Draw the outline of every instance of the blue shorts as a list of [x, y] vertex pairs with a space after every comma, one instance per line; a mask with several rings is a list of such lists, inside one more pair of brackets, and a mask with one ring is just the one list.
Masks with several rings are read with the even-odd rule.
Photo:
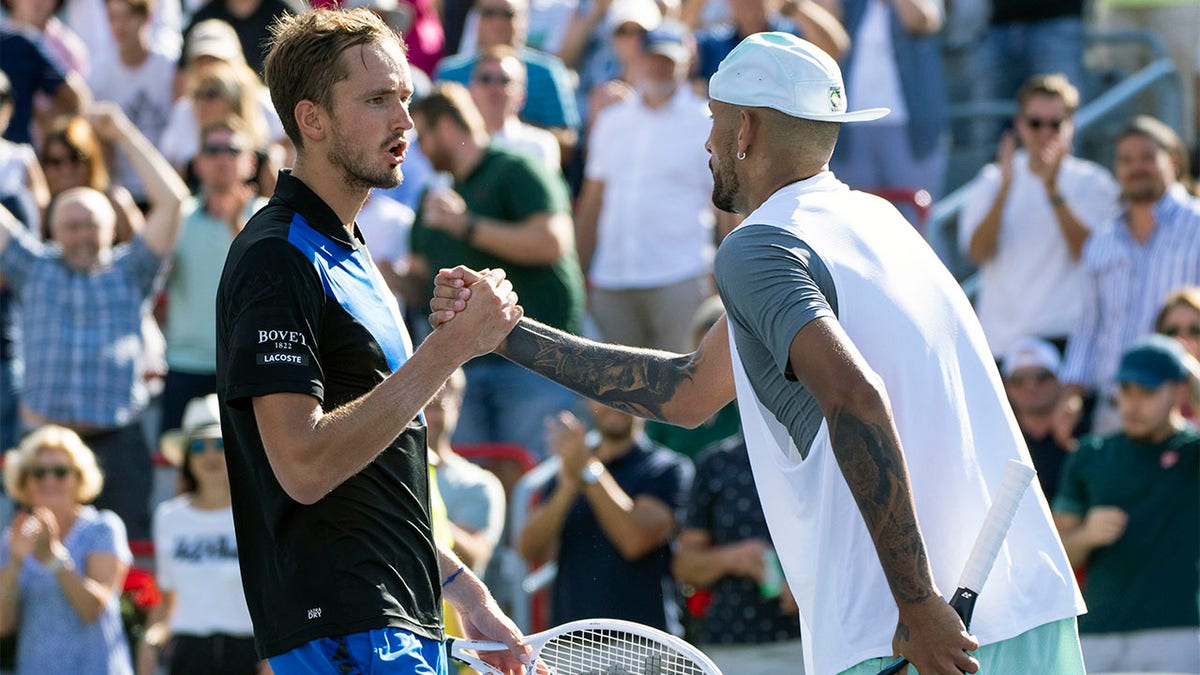
[[276, 675], [447, 675], [447, 660], [442, 642], [421, 637], [400, 628], [386, 628], [330, 638], [319, 638], [269, 660], [272, 669]]

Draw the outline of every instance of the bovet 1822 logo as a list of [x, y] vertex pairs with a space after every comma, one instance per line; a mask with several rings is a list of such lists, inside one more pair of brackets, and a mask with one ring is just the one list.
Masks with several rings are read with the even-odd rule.
[[258, 330], [258, 345], [270, 344], [277, 349], [292, 349], [293, 345], [297, 345], [307, 346], [306, 339], [303, 333], [296, 331], [270, 330]]

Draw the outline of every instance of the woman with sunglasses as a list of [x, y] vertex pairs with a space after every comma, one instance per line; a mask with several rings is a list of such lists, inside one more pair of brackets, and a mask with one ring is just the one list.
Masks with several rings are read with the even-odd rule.
[[190, 400], [184, 412], [182, 429], [163, 435], [162, 454], [179, 469], [180, 495], [157, 506], [153, 522], [157, 580], [164, 600], [152, 614], [138, 656], [138, 675], [153, 675], [161, 663], [166, 664], [171, 675], [209, 674], [246, 675], [269, 672], [265, 662], [259, 663], [255, 652], [251, 620], [243, 592], [233, 522], [230, 491], [219, 418], [219, 405], [216, 394]]
[[[1154, 331], [1177, 340], [1191, 356], [1200, 361], [1200, 286], [1185, 286], [1171, 293], [1165, 301], [1156, 318]], [[1186, 419], [1195, 424], [1200, 421], [1200, 382], [1193, 382], [1191, 401], [1184, 406], [1183, 413]]]
[[0, 636], [17, 631], [16, 674], [67, 673], [74, 675], [125, 675], [133, 673], [130, 655], [120, 616], [119, 596], [132, 559], [124, 525], [116, 514], [86, 505], [99, 494], [104, 480], [94, 455], [74, 431], [58, 426], [44, 426], [27, 436], [16, 450], [8, 452], [5, 463], [5, 486], [9, 494], [23, 507], [0, 542]]
[[[106, 194], [117, 215], [114, 244], [127, 242], [144, 229], [145, 218], [127, 189], [111, 182], [105, 147], [86, 116], [69, 116], [56, 119], [50, 126], [42, 145], [40, 161], [51, 198], [50, 209], [55, 197], [70, 188], [89, 187]], [[42, 220], [42, 237], [50, 240], [48, 210]]]

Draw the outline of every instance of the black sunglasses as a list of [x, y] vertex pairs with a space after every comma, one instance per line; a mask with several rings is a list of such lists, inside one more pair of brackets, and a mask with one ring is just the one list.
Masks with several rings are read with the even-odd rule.
[[240, 146], [224, 144], [205, 144], [200, 148], [200, 153], [207, 156], [227, 155], [232, 156], [238, 156], [245, 150]]
[[74, 472], [74, 469], [65, 465], [57, 465], [53, 466], [34, 466], [28, 470], [28, 475], [37, 480], [43, 480], [47, 475], [51, 475], [60, 481], [65, 479]]
[[496, 85], [507, 86], [512, 82], [512, 78], [502, 74], [482, 73], [474, 77], [474, 81], [479, 84], [486, 86], [491, 86]]
[[1173, 325], [1163, 326], [1162, 333], [1167, 336], [1173, 338], [1185, 335], [1194, 338], [1200, 338], [1200, 324], [1190, 324], [1185, 326]]
[[1025, 120], [1029, 127], [1036, 131], [1041, 129], [1047, 127], [1056, 132], [1060, 130], [1065, 120], [1060, 118], [1047, 118], [1027, 117]]
[[1031, 381], [1037, 384], [1043, 384], [1055, 378], [1054, 374], [1046, 370], [1039, 370], [1035, 372], [1017, 373], [1009, 376], [1008, 380], [1015, 386], [1022, 386], [1026, 381]]

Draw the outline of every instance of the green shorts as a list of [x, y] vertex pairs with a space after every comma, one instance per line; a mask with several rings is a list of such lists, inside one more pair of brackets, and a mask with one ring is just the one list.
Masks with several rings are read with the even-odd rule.
[[[979, 675], [1002, 675], [1010, 673], [1053, 673], [1057, 675], [1086, 675], [1081, 651], [1076, 619], [1071, 618], [1039, 626], [1007, 640], [983, 646], [973, 654], [980, 663]], [[889, 657], [869, 659], [844, 671], [839, 675], [876, 675], [895, 659]], [[909, 667], [908, 675], [917, 675], [915, 668]]]

